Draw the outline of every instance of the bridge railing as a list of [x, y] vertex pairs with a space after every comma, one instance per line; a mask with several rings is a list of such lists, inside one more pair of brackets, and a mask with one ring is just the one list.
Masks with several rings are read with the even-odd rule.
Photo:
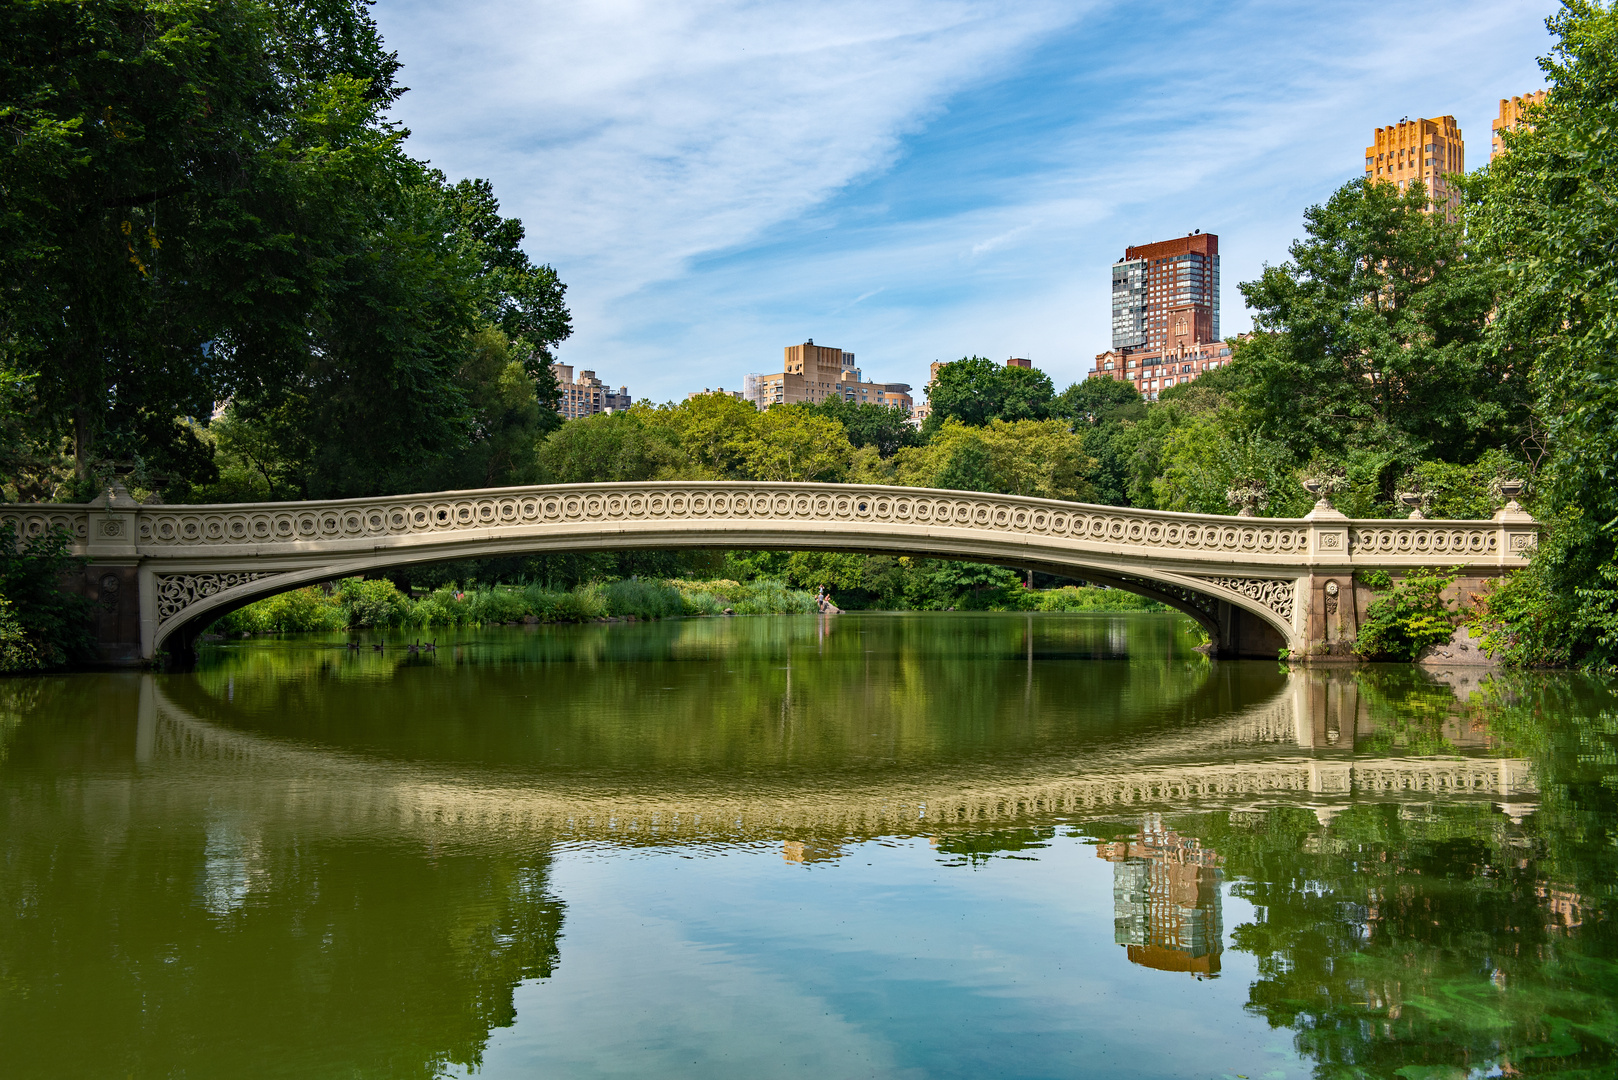
[[116, 493], [90, 504], [0, 504], [0, 523], [13, 522], [21, 539], [65, 527], [79, 553], [142, 557], [222, 555], [248, 547], [343, 548], [494, 530], [516, 536], [524, 533], [699, 522], [738, 532], [787, 523], [796, 529], [958, 531], [1070, 543], [1120, 554], [1251, 559], [1260, 563], [1303, 565], [1521, 565], [1536, 545], [1541, 526], [1525, 513], [1504, 511], [1491, 520], [1422, 520], [1350, 519], [1329, 509], [1296, 519], [1177, 513], [950, 490], [840, 484], [725, 482], [650, 482], [520, 487], [308, 502], [201, 505], [143, 505]]

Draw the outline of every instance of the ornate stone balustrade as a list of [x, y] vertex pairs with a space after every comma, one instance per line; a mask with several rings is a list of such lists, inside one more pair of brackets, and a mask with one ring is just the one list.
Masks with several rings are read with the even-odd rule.
[[[840, 527], [890, 526], [958, 530], [1061, 540], [1160, 555], [1233, 555], [1300, 563], [1333, 562], [1379, 556], [1422, 562], [1523, 559], [1538, 532], [1534, 522], [1271, 519], [1145, 511], [1008, 496], [908, 488], [847, 485], [665, 482], [517, 488], [325, 502], [134, 507], [134, 544], [142, 554], [169, 555], [213, 549], [444, 537], [472, 530], [708, 522], [744, 531], [770, 523]], [[82, 550], [90, 541], [90, 509], [10, 504], [0, 506], [0, 522], [16, 522], [23, 537], [66, 526]]]
[[54, 529], [64, 529], [72, 539], [75, 548], [81, 552], [89, 538], [89, 512], [80, 506], [66, 505], [0, 504], [0, 526], [12, 525], [20, 541], [38, 537]]

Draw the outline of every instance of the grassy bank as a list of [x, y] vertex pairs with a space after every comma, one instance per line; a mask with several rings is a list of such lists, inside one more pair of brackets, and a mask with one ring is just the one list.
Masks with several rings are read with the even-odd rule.
[[330, 592], [317, 586], [279, 594], [233, 612], [213, 625], [211, 632], [236, 635], [374, 628], [419, 628], [509, 624], [531, 619], [551, 623], [582, 622], [615, 617], [646, 619], [699, 615], [808, 613], [815, 609], [811, 595], [774, 580], [760, 580], [744, 584], [728, 580], [699, 582], [635, 579], [603, 584], [585, 584], [564, 592], [538, 586], [489, 586], [460, 592], [449, 586], [415, 598], [399, 591], [391, 581], [353, 578], [340, 581]]

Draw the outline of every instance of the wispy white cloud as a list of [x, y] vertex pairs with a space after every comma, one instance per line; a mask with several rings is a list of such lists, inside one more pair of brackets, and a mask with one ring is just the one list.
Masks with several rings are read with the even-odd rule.
[[412, 146], [455, 173], [493, 177], [507, 210], [523, 216], [533, 252], [556, 263], [572, 286], [584, 335], [595, 336], [588, 322], [615, 299], [681, 274], [696, 256], [744, 243], [772, 225], [807, 211], [830, 193], [891, 163], [905, 133], [925, 123], [947, 94], [985, 76], [1017, 47], [1075, 15], [1068, 4], [974, 0], [762, 4], [708, 0], [690, 3], [620, 0], [583, 4], [478, 2], [449, 5], [384, 0], [378, 14], [391, 46], [401, 49], [409, 92], [397, 112], [413, 132]]
[[1538, 84], [1533, 58], [1548, 46], [1540, 23], [1554, 0], [1446, 0], [1308, 5], [1267, 0], [1200, 9], [1178, 5], [895, 1], [890, 4], [695, 2], [518, 5], [496, 0], [442, 6], [382, 0], [378, 16], [413, 88], [400, 107], [415, 149], [455, 175], [491, 176], [508, 212], [524, 217], [533, 254], [556, 265], [567, 282], [579, 332], [565, 349], [640, 393], [667, 398], [771, 364], [784, 344], [811, 336], [858, 351], [867, 374], [919, 381], [929, 359], [971, 352], [1032, 355], [1061, 379], [1077, 377], [1106, 340], [1105, 268], [1127, 245], [1201, 228], [1222, 235], [1226, 332], [1245, 326], [1235, 282], [1284, 257], [1304, 207], [1352, 175], [1372, 127], [1407, 115], [1457, 114], [1468, 134], [1473, 166], [1486, 156], [1495, 99]]

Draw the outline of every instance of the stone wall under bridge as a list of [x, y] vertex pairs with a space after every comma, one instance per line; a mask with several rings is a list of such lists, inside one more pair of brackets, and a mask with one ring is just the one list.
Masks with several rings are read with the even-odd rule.
[[1323, 503], [1303, 519], [1277, 519], [1172, 513], [961, 491], [834, 484], [726, 482], [654, 482], [521, 487], [333, 501], [199, 506], [142, 505], [116, 487], [88, 504], [0, 504], [0, 522], [13, 522], [22, 538], [64, 528], [87, 563], [82, 578], [69, 584], [94, 600], [95, 629], [105, 663], [130, 665], [189, 656], [202, 629], [235, 608], [288, 589], [412, 564], [555, 551], [697, 548], [811, 549], [971, 560], [1032, 569], [1130, 590], [1168, 604], [1192, 617], [1208, 632], [1217, 656], [1274, 658], [1283, 647], [1296, 657], [1326, 650], [1353, 637], [1369, 596], [1353, 577], [1359, 569], [1399, 573], [1420, 567], [1461, 567], [1461, 591], [1528, 562], [1541, 526], [1514, 506], [1488, 521], [1350, 520]]

